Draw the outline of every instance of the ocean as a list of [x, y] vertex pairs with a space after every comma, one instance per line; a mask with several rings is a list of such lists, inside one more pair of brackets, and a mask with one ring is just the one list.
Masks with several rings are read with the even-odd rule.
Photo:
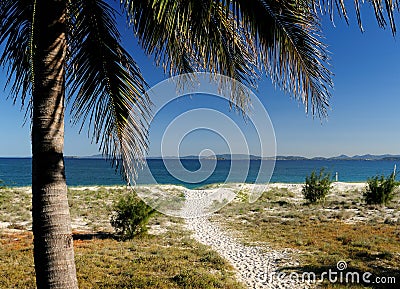
[[[182, 166], [178, 165], [176, 160], [169, 165], [169, 172], [161, 159], [148, 159], [147, 164], [148, 170], [139, 171], [137, 184], [175, 184], [193, 188], [200, 187], [208, 184], [230, 182], [242, 182], [255, 183], [253, 182], [266, 183], [269, 176], [268, 172], [257, 180], [257, 176], [261, 165], [266, 165], [272, 169], [270, 161], [263, 161], [253, 160], [249, 162], [241, 160], [220, 160], [216, 161], [208, 160], [202, 160], [204, 171], [198, 171], [199, 178], [193, 177], [201, 167], [199, 160], [187, 159], [182, 160]], [[270, 182], [295, 183], [303, 183], [306, 176], [314, 170], [318, 171], [322, 168], [329, 172], [334, 180], [336, 172], [338, 173], [338, 180], [344, 182], [364, 182], [370, 177], [383, 174], [388, 176], [392, 171], [396, 161], [370, 160], [278, 160], [275, 165]], [[119, 172], [114, 169], [108, 161], [100, 159], [65, 158], [67, 183], [70, 186], [113, 185], [121, 185], [125, 183]], [[8, 186], [31, 186], [31, 158], [0, 158], [0, 179]]]

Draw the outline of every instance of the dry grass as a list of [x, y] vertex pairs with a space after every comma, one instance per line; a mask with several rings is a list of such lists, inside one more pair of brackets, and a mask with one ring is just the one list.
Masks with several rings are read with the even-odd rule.
[[[231, 268], [214, 252], [195, 242], [184, 233], [176, 229], [173, 234], [169, 233], [158, 236], [148, 236], [130, 241], [120, 242], [106, 235], [75, 234], [75, 249], [78, 280], [81, 288], [233, 288], [244, 288], [233, 280]], [[0, 253], [0, 288], [34, 288], [34, 275], [32, 251], [32, 235], [28, 231], [19, 233], [5, 234], [0, 235], [1, 248]]]
[[[370, 272], [377, 276], [395, 276], [397, 280], [397, 287], [391, 287], [387, 284], [381, 288], [399, 288], [400, 278], [400, 205], [399, 198], [395, 199], [390, 207], [373, 207], [362, 204], [361, 191], [334, 192], [329, 195], [323, 205], [307, 205], [299, 196], [299, 192], [288, 191], [287, 189], [273, 189], [264, 193], [261, 199], [252, 205], [246, 202], [243, 195], [220, 211], [213, 219], [229, 230], [245, 243], [263, 245], [266, 249], [271, 248], [280, 249], [293, 248], [293, 259], [300, 260], [301, 267], [282, 268], [287, 271], [320, 273], [330, 269], [335, 270], [337, 262], [341, 260], [346, 261], [349, 267], [347, 271]], [[321, 287], [328, 288], [357, 288], [362, 286], [347, 284], [336, 285], [325, 283]]]
[[[126, 191], [122, 188], [70, 189], [70, 195], [71, 215], [76, 228], [74, 232], [76, 261], [79, 285], [81, 289], [90, 288], [201, 288], [219, 288], [236, 289], [243, 288], [233, 277], [234, 272], [229, 264], [213, 251], [193, 240], [187, 231], [183, 229], [181, 220], [167, 217], [159, 214], [151, 220], [149, 234], [133, 240], [121, 242], [113, 238], [110, 233], [112, 230], [108, 222], [111, 211], [112, 200], [122, 195]], [[0, 192], [0, 214], [2, 221], [14, 225], [0, 231], [0, 288], [4, 289], [17, 288], [35, 288], [32, 246], [32, 234], [25, 227], [30, 227], [29, 192], [24, 189], [8, 189]], [[24, 223], [24, 230], [9, 230], [19, 224]], [[20, 209], [12, 203], [17, 197], [20, 204], [25, 204]], [[17, 217], [19, 213], [23, 213], [24, 218]]]
[[5, 224], [11, 228], [19, 228], [23, 229], [31, 226], [31, 197], [30, 190], [27, 188], [9, 189], [11, 188], [0, 188], [0, 222], [4, 222]]
[[[314, 272], [319, 273], [336, 268], [336, 263], [342, 259], [349, 265], [348, 271], [370, 272], [377, 276], [396, 276], [397, 285], [374, 286], [370, 288], [397, 288], [400, 281], [400, 200], [398, 196], [388, 207], [366, 206], [362, 200], [361, 190], [334, 191], [327, 197], [325, 203], [317, 205], [306, 205], [299, 189], [291, 188], [275, 188], [268, 191], [254, 204], [248, 204], [247, 188], [239, 192], [237, 199], [218, 212], [213, 218], [245, 243], [279, 250], [291, 248], [293, 259], [300, 260], [301, 266], [281, 268], [288, 272]], [[188, 232], [183, 229], [181, 220], [167, 217], [159, 214], [151, 220], [149, 235], [132, 241], [121, 242], [113, 239], [110, 234], [112, 229], [109, 223], [112, 201], [127, 191], [123, 187], [75, 188], [69, 192], [72, 219], [75, 230], [76, 261], [79, 281], [81, 288], [243, 288], [234, 281], [232, 268], [214, 252], [191, 239]], [[0, 224], [9, 228], [0, 233], [0, 288], [34, 288], [34, 275], [32, 255], [32, 235], [25, 230], [30, 228], [30, 189], [21, 188], [17, 189], [0, 189]], [[326, 282], [320, 286], [326, 288], [363, 288], [367, 285], [341, 284], [333, 284]], [[8, 230], [14, 228], [23, 230]]]

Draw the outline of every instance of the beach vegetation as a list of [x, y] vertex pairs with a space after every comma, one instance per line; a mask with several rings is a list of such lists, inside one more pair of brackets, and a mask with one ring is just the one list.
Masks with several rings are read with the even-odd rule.
[[[148, 85], [137, 62], [123, 45], [118, 16], [127, 21], [126, 27], [138, 41], [145, 53], [172, 75], [202, 71], [218, 72], [253, 88], [264, 71], [280, 87], [310, 108], [313, 115], [326, 116], [332, 84], [332, 74], [328, 66], [329, 54], [322, 40], [321, 21], [315, 6], [320, 6], [322, 14], [330, 4], [304, 1], [281, 2], [277, 1], [190, 1], [185, 5], [179, 1], [120, 1], [120, 5], [105, 0], [67, 1], [54, 1], [2, 0], [0, 4], [0, 64], [7, 72], [5, 84], [10, 86], [10, 98], [16, 103], [19, 98], [31, 121], [32, 151], [32, 206], [36, 284], [38, 288], [78, 288], [74, 258], [67, 185], [64, 163], [64, 119], [66, 103], [71, 107], [72, 122], [88, 128], [100, 151], [114, 160], [122, 159], [121, 171], [136, 170], [130, 160], [141, 158], [146, 151], [148, 142], [147, 132], [150, 115], [151, 102], [146, 92]], [[381, 7], [385, 6], [392, 30], [395, 31], [394, 16], [395, 5], [374, 0], [374, 11], [380, 26], [386, 26]], [[247, 95], [238, 93], [231, 98], [234, 106], [246, 110], [248, 102]], [[344, 1], [340, 1], [337, 12], [347, 20]], [[128, 121], [133, 110], [135, 118]], [[129, 124], [129, 134], [123, 133]], [[355, 7], [360, 12], [360, 4]]]
[[[375, 276], [396, 276], [396, 281], [400, 279], [399, 269], [400, 263], [400, 235], [398, 231], [400, 202], [400, 197], [396, 194], [392, 202], [393, 210], [389, 211], [379, 207], [366, 210], [362, 199], [363, 191], [358, 189], [343, 190], [335, 188], [335, 192], [326, 196], [325, 205], [306, 206], [302, 205], [302, 193], [299, 186], [290, 191], [296, 196], [285, 195], [285, 190], [275, 188], [271, 189], [272, 194], [280, 190], [282, 196], [278, 198], [288, 204], [271, 202], [270, 194], [263, 194], [259, 200], [252, 204], [245, 202], [231, 202], [211, 218], [245, 244], [262, 248], [267, 251], [274, 250], [291, 252], [291, 257], [297, 264], [281, 260], [281, 271], [289, 274], [293, 272], [315, 272], [319, 278], [323, 272], [336, 269], [337, 261], [344, 260], [349, 266], [348, 271], [365, 272], [370, 272]], [[348, 289], [369, 288], [370, 284], [356, 284], [332, 283], [325, 281], [317, 287], [325, 288]], [[384, 284], [373, 288], [397, 288], [395, 284]], [[262, 209], [256, 212], [251, 209], [260, 205]], [[242, 214], [237, 213], [240, 208]]]
[[236, 195], [236, 199], [242, 202], [248, 202], [249, 196], [249, 191], [247, 190], [239, 190]]
[[131, 192], [121, 197], [114, 203], [113, 210], [114, 212], [111, 218], [110, 222], [112, 226], [115, 230], [117, 236], [122, 239], [131, 239], [138, 235], [145, 233], [147, 230], [147, 225], [151, 216], [155, 214], [156, 210], [148, 205], [142, 200], [141, 200], [135, 193]]
[[325, 199], [326, 195], [330, 192], [332, 182], [330, 173], [328, 173], [322, 168], [317, 175], [315, 169], [310, 175], [306, 176], [305, 183], [303, 187], [302, 192], [304, 197], [308, 202], [313, 204]]
[[[231, 266], [215, 252], [191, 238], [191, 233], [184, 228], [182, 220], [157, 213], [149, 220], [147, 233], [136, 237], [131, 240], [119, 240], [113, 237], [113, 229], [109, 222], [114, 203], [127, 194], [126, 187], [69, 187], [69, 195], [72, 205], [71, 210], [75, 255], [77, 270], [77, 278], [81, 289], [120, 288], [164, 289], [175, 288], [180, 289], [189, 288], [200, 289], [209, 288], [244, 289], [244, 286], [234, 279], [234, 272]], [[31, 215], [29, 210], [31, 194], [29, 188], [10, 188], [0, 194], [3, 203], [0, 207], [0, 222], [5, 222], [10, 224], [8, 228], [0, 229], [0, 288], [11, 288], [15, 289], [36, 288], [33, 261], [33, 236], [29, 228], [31, 224]]]
[[377, 175], [373, 177], [368, 179], [366, 189], [363, 195], [365, 202], [369, 205], [388, 205], [394, 197], [397, 192], [396, 188], [400, 185], [400, 183], [395, 180], [395, 173], [390, 174], [386, 179], [384, 175], [379, 176]]
[[[395, 276], [399, 281], [400, 251], [399, 219], [400, 199], [397, 194], [392, 201], [393, 211], [379, 206], [367, 209], [363, 204], [362, 191], [357, 189], [339, 190], [327, 195], [324, 206], [304, 206], [301, 190], [302, 184], [297, 184], [289, 189], [271, 188], [256, 202], [251, 204], [244, 200], [230, 203], [210, 218], [245, 244], [260, 247], [266, 250], [282, 250], [289, 253], [297, 263], [280, 263], [284, 272], [314, 271], [318, 274], [330, 269], [335, 270], [338, 260], [345, 260], [352, 270], [372, 273], [376, 276]], [[69, 196], [72, 201], [71, 215], [74, 229], [74, 243], [78, 280], [81, 289], [92, 288], [131, 288], [132, 283], [138, 288], [148, 289], [153, 288], [227, 288], [236, 289], [245, 287], [234, 280], [234, 273], [231, 266], [211, 250], [192, 239], [189, 232], [184, 228], [182, 219], [156, 214], [149, 220], [147, 233], [125, 241], [113, 238], [113, 230], [109, 222], [114, 201], [127, 194], [126, 187], [88, 187], [84, 188], [70, 188]], [[32, 233], [26, 230], [0, 230], [0, 288], [35, 288], [33, 258]], [[5, 191], [0, 213], [1, 221], [11, 223], [10, 228], [28, 228], [31, 220], [30, 209], [30, 191], [26, 188], [12, 188]], [[320, 288], [354, 289], [364, 288], [369, 284], [331, 284], [324, 282]], [[195, 274], [199, 280], [193, 280]]]
[[[188, 231], [183, 230], [182, 226], [174, 220], [166, 220], [164, 216], [158, 214], [154, 220], [163, 223], [169, 222], [172, 226], [165, 233], [158, 235], [145, 234], [132, 240], [120, 241], [107, 235], [95, 234], [83, 232], [73, 232], [78, 284], [80, 289], [99, 289], [104, 288], [113, 289], [130, 288], [153, 289], [168, 289], [172, 288], [181, 289], [200, 289], [209, 288], [242, 289], [246, 288], [239, 282], [235, 281], [233, 268], [217, 254], [207, 247], [191, 239]], [[16, 289], [35, 288], [35, 277], [33, 263], [32, 233], [28, 231], [15, 231], [11, 233], [0, 233], [0, 288], [11, 288]]]

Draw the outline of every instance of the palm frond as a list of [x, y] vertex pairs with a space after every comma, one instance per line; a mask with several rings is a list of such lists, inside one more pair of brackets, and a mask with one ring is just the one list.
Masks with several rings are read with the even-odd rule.
[[[225, 13], [226, 8], [216, 1], [203, 0], [199, 1], [185, 0], [146, 0], [142, 1], [124, 0], [122, 4], [133, 27], [134, 31], [147, 54], [154, 55], [157, 64], [162, 64], [171, 75], [201, 71], [206, 71], [223, 74], [248, 85], [255, 86], [257, 77], [257, 59], [252, 40], [238, 24], [231, 12], [227, 17]], [[239, 97], [232, 100], [235, 105], [245, 109], [247, 104], [246, 93], [231, 94]]]
[[339, 17], [343, 17], [348, 24], [349, 20], [348, 13], [343, 0], [322, 0], [320, 1], [312, 1], [314, 12], [322, 15], [327, 14], [329, 15], [332, 22], [333, 24], [334, 22], [334, 17], [336, 12], [337, 12]]
[[[332, 85], [330, 72], [327, 68], [328, 54], [325, 46], [320, 40], [319, 20], [311, 5], [304, 1], [284, 1], [240, 0], [236, 1], [188, 0], [148, 0], [140, 1], [126, 0], [122, 2], [127, 11], [135, 31], [147, 53], [152, 54], [158, 59], [164, 56], [163, 60], [169, 67], [173, 67], [180, 73], [184, 71], [177, 60], [185, 53], [195, 59], [198, 66], [191, 66], [195, 69], [201, 68], [208, 71], [221, 73], [254, 87], [259, 77], [259, 69], [264, 68], [275, 83], [296, 97], [303, 100], [307, 108], [309, 98], [314, 113], [325, 116], [330, 95], [329, 90]], [[175, 46], [177, 36], [180, 43], [187, 43], [185, 51], [169, 49], [170, 46]]]
[[267, 73], [275, 84], [298, 99], [302, 100], [307, 109], [311, 103], [312, 114], [325, 117], [329, 106], [330, 90], [333, 85], [331, 78], [332, 74], [328, 68], [329, 64], [329, 56], [326, 45], [322, 43], [322, 33], [320, 29], [320, 20], [309, 1], [291, 0], [287, 1], [241, 0], [232, 1], [228, 0], [222, 2], [232, 8], [243, 25], [255, 39], [261, 60]]
[[[69, 35], [70, 49], [69, 69], [72, 73], [68, 76], [68, 84], [71, 90], [69, 101], [74, 96], [72, 104], [72, 112], [75, 122], [81, 121], [82, 125], [88, 121], [89, 127], [93, 132], [93, 140], [100, 144], [100, 148], [105, 156], [112, 156], [113, 160], [123, 159], [121, 168], [125, 171], [135, 171], [134, 165], [143, 155], [147, 148], [147, 118], [150, 113], [150, 102], [145, 93], [147, 86], [136, 63], [126, 50], [121, 46], [120, 35], [116, 26], [115, 15], [116, 11], [103, 0], [80, 0], [71, 2], [71, 21], [74, 25]], [[130, 122], [129, 130], [125, 130], [128, 122]]]
[[[361, 13], [362, 6], [365, 2], [372, 7], [376, 19], [378, 24], [382, 28], [388, 27], [388, 22], [394, 36], [396, 33], [396, 25], [395, 20], [394, 13], [399, 10], [399, 5], [400, 1], [396, 0], [366, 0], [368, 1], [360, 0], [354, 0], [354, 7], [359, 27], [363, 32], [363, 27]], [[324, 0], [313, 3], [317, 7], [318, 7], [323, 14], [325, 13], [330, 14], [332, 21], [335, 10], [341, 15], [344, 15], [347, 20], [348, 20], [345, 1], [343, 0]], [[337, 9], [334, 9], [335, 6]]]
[[[168, 69], [171, 74], [183, 72], [191, 73], [198, 69], [200, 64], [194, 54], [189, 43], [173, 30], [170, 29], [185, 22], [178, 19], [168, 19], [169, 15], [160, 15], [161, 11], [175, 13], [179, 2], [167, 1], [168, 3], [156, 6], [149, 1], [121, 1], [123, 9], [127, 12], [128, 22], [132, 24], [135, 30], [135, 33], [139, 38], [143, 47], [148, 54], [154, 54], [157, 65], [163, 64], [166, 71]], [[173, 55], [173, 58], [169, 58], [168, 55]], [[167, 62], [171, 63], [170, 67]], [[172, 7], [167, 7], [172, 5]]]
[[4, 45], [3, 52], [0, 57], [0, 65], [7, 67], [7, 78], [6, 85], [11, 86], [10, 95], [15, 103], [20, 96], [22, 101], [22, 106], [24, 106], [25, 100], [30, 98], [30, 94], [32, 87], [32, 53], [34, 49], [32, 46], [31, 38], [34, 6], [34, 0], [21, 0], [19, 1], [5, 0], [0, 3], [0, 45]]

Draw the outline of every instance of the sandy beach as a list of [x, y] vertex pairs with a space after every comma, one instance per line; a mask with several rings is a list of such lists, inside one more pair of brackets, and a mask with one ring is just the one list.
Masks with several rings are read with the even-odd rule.
[[[261, 187], [272, 195], [276, 192], [280, 192], [279, 201], [302, 205], [304, 201], [301, 190], [304, 184], [271, 183], [267, 185], [241, 184], [215, 184], [200, 190], [190, 190], [181, 186], [169, 185], [152, 185], [135, 187], [135, 191], [156, 196], [165, 193], [175, 196], [180, 196], [184, 198], [184, 202], [173, 210], [179, 213], [184, 219], [184, 227], [191, 232], [192, 237], [197, 241], [211, 248], [231, 264], [235, 271], [236, 278], [248, 288], [312, 288], [315, 284], [293, 280], [288, 275], [277, 278], [282, 268], [299, 266], [296, 250], [289, 248], [278, 249], [270, 247], [268, 243], [261, 246], [244, 243], [240, 236], [226, 228], [222, 222], [215, 218], [218, 214], [218, 210], [212, 213], [204, 211], [211, 206], [215, 210], [215, 204], [220, 204], [223, 199], [225, 203], [223, 207], [228, 204], [227, 199], [232, 198], [232, 203], [244, 201], [245, 195]], [[70, 187], [70, 203], [73, 229], [77, 232], [99, 231], [112, 232], [108, 218], [100, 217], [102, 213], [107, 214], [107, 210], [113, 201], [105, 197], [108, 190], [112, 190], [117, 195], [126, 192], [126, 186], [113, 186], [109, 187], [91, 186], [89, 187]], [[400, 220], [400, 211], [396, 209], [388, 209], [384, 211], [378, 209], [370, 210], [364, 214], [357, 213], [357, 209], [351, 208], [340, 211], [344, 216], [343, 222], [351, 224], [365, 221], [369, 218], [376, 218], [377, 214], [382, 214], [382, 220]], [[16, 214], [2, 215], [0, 222], [1, 231], [30, 230], [31, 226], [29, 210], [14, 213]], [[366, 185], [365, 183], [351, 183], [337, 182], [332, 184], [331, 192], [327, 197], [339, 201], [349, 192], [362, 192]], [[20, 207], [30, 207], [30, 187], [12, 188], [14, 196], [13, 204]], [[149, 233], [159, 235], [165, 233], [169, 228], [158, 224], [153, 224], [150, 228]], [[281, 215], [284, 220], [285, 208], [277, 207], [271, 208], [265, 206], [264, 211], [273, 215]], [[335, 214], [335, 210], [329, 207], [319, 207], [315, 209], [323, 215]], [[89, 195], [97, 198], [98, 202], [90, 214], [91, 204], [84, 198]], [[222, 196], [214, 194], [218, 190], [223, 192]], [[81, 208], [79, 212], [74, 210], [77, 206]], [[257, 201], [253, 204], [257, 205]]]

